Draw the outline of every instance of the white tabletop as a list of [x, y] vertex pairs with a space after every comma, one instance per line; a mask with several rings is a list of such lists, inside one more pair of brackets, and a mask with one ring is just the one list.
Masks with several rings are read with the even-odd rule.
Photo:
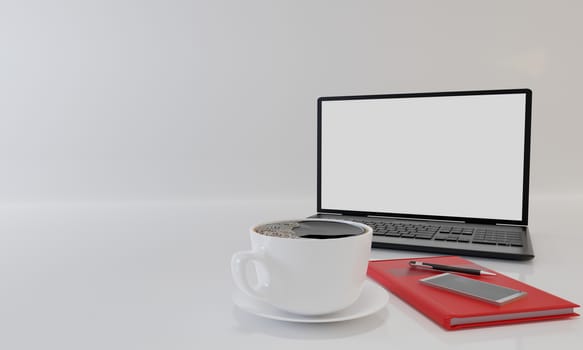
[[[447, 332], [392, 294], [385, 309], [370, 316], [350, 321], [322, 324], [305, 324], [268, 320], [246, 313], [233, 305], [231, 297], [234, 290], [229, 267], [231, 253], [249, 248], [247, 228], [255, 223], [273, 219], [300, 218], [313, 214], [315, 201], [311, 200], [217, 200], [196, 202], [16, 204], [0, 206], [0, 221], [0, 349], [203, 349], [207, 348], [306, 349], [402, 348], [461, 349], [547, 349], [551, 347], [572, 348], [583, 342], [583, 322], [578, 318], [574, 319], [472, 329]], [[579, 267], [583, 265], [583, 239], [579, 225], [583, 207], [583, 198], [565, 197], [546, 198], [538, 197], [531, 200], [531, 230], [536, 257], [533, 261], [519, 262], [478, 258], [469, 259], [575, 302], [583, 303], [583, 284]], [[374, 249], [372, 259], [428, 256], [424, 253]]]

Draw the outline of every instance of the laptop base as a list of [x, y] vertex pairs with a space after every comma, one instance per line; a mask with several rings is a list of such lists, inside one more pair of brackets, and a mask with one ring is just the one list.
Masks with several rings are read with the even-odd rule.
[[[318, 214], [311, 217], [329, 219], [353, 221], [367, 224], [373, 228], [373, 247], [378, 248], [416, 251], [452, 255], [461, 255], [514, 260], [529, 260], [535, 257], [527, 227], [477, 224], [472, 224], [457, 222], [411, 220], [392, 218], [375, 218], [345, 215], [323, 214]], [[402, 227], [404, 233], [397, 232], [391, 227]]]

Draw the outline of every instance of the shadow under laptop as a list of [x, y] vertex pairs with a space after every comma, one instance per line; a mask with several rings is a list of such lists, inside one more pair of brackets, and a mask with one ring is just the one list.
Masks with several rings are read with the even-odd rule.
[[388, 310], [385, 308], [371, 315], [353, 320], [323, 323], [304, 323], [274, 320], [265, 318], [251, 314], [242, 310], [237, 307], [233, 307], [233, 315], [237, 323], [236, 327], [236, 331], [247, 333], [259, 333], [281, 338], [292, 339], [313, 339], [317, 340], [324, 339], [336, 339], [349, 337], [370, 332], [384, 324], [388, 316]]

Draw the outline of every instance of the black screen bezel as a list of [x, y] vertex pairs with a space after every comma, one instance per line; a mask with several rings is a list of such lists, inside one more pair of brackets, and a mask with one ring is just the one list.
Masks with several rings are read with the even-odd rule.
[[[487, 90], [434, 92], [385, 94], [367, 95], [339, 96], [331, 96], [319, 97], [317, 100], [317, 211], [320, 213], [330, 213], [346, 215], [392, 217], [429, 220], [462, 221], [471, 223], [525, 225], [528, 225], [529, 195], [529, 189], [531, 126], [532, 96], [532, 90], [524, 88], [522, 89], [509, 89]], [[523, 177], [522, 200], [522, 218], [518, 220], [499, 219], [470, 217], [425, 215], [389, 212], [376, 212], [345, 210], [338, 208], [322, 208], [322, 102], [326, 101], [343, 100], [355, 100], [378, 99], [453, 96], [484, 95], [494, 95], [497, 94], [525, 94], [525, 115]]]

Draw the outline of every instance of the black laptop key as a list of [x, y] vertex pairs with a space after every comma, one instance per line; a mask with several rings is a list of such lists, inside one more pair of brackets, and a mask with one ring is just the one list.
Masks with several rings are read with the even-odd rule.
[[496, 241], [486, 240], [473, 240], [472, 243], [484, 244], [491, 245], [496, 245]]
[[417, 234], [415, 238], [420, 239], [428, 240], [432, 238], [433, 236], [433, 234]]

